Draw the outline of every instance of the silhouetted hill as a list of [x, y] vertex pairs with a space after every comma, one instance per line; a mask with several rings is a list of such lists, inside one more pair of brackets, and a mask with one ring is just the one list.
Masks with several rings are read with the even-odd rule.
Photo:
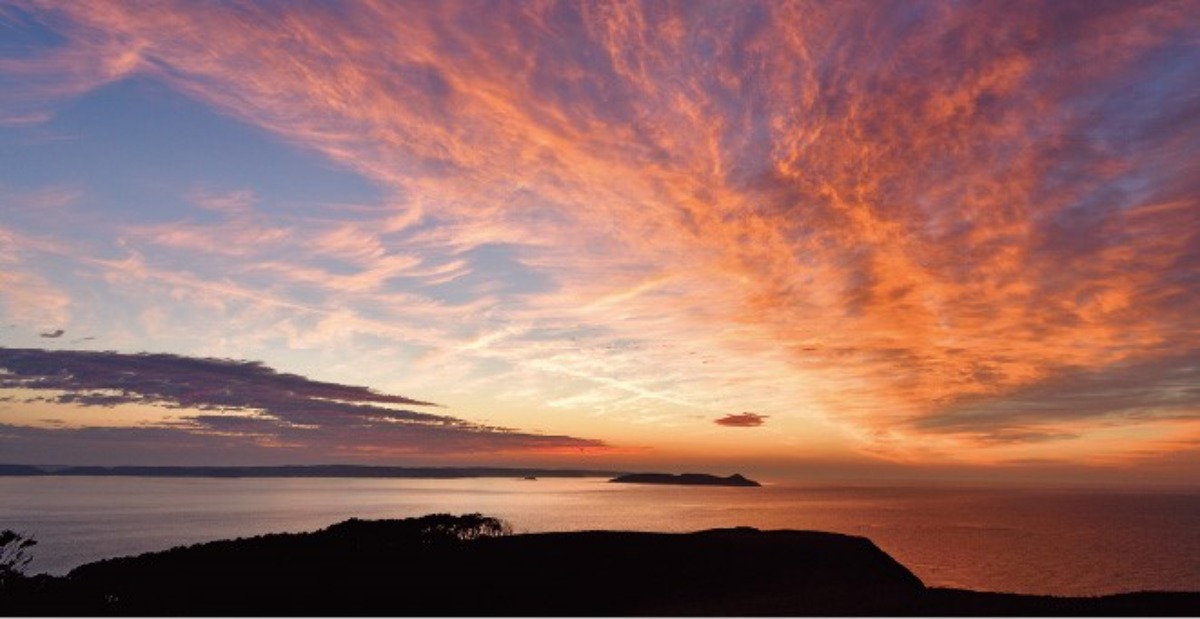
[[727, 477], [721, 477], [708, 474], [687, 473], [678, 475], [661, 473], [636, 473], [621, 475], [609, 480], [613, 483], [626, 483], [649, 484], [723, 486], [746, 487], [761, 487], [760, 483], [746, 478], [739, 474], [735, 474]]
[[615, 471], [486, 467], [409, 467], [354, 465], [223, 466], [71, 466], [47, 467], [24, 465], [0, 465], [0, 476], [50, 475], [55, 476], [118, 476], [173, 477], [254, 478], [423, 478], [446, 479], [466, 478], [587, 477], [610, 477], [620, 473]]
[[1200, 613], [1200, 594], [1135, 594], [1097, 598], [1053, 598], [928, 589], [910, 572], [864, 538], [828, 533], [737, 528], [678, 534], [597, 531], [506, 536], [501, 522], [486, 517], [434, 515], [416, 519], [385, 521], [347, 521], [313, 533], [271, 535], [205, 544], [84, 565], [62, 578], [39, 576], [0, 599], [0, 614], [77, 615], [821, 615], [927, 615], [1086, 614], [1186, 615]]
[[47, 474], [46, 471], [38, 467], [28, 465], [6, 464], [0, 464], [0, 476], [37, 476]]

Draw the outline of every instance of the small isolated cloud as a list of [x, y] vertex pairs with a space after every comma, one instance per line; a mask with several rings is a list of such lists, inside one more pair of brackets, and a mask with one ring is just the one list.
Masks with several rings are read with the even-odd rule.
[[769, 416], [747, 412], [737, 414], [730, 414], [715, 420], [715, 424], [728, 427], [755, 427], [762, 426]]
[[61, 337], [66, 332], [61, 329], [57, 329], [52, 331], [42, 332], [38, 335], [43, 338], [54, 339]]

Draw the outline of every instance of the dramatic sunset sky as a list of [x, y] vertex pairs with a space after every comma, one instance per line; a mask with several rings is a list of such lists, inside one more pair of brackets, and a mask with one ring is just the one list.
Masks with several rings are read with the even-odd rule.
[[1200, 467], [1200, 2], [474, 2], [53, 2], [0, 0], [0, 462], [83, 464], [363, 463], [693, 469], [797, 477], [975, 476], [1002, 479], [1188, 481]]

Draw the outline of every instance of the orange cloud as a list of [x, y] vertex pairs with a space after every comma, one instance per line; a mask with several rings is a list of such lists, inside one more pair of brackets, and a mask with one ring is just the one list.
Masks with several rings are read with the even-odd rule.
[[[746, 403], [783, 424], [803, 402], [806, 419], [834, 424], [871, 454], [934, 457], [917, 438], [933, 434], [946, 453], [1009, 441], [1064, 440], [1071, 435], [1040, 416], [999, 414], [985, 429], [940, 422], [977, 401], [1004, 403], [1064, 375], [1187, 355], [1200, 330], [1200, 297], [1195, 293], [1200, 208], [1194, 163], [1200, 144], [1192, 86], [1167, 58], [1173, 50], [1194, 62], [1197, 23], [1187, 5], [973, 5], [849, 3], [511, 5], [366, 3], [337, 9], [316, 5], [32, 4], [28, 7], [69, 38], [62, 50], [27, 62], [7, 60], [0, 70], [52, 73], [41, 97], [69, 96], [133, 73], [153, 76], [200, 100], [370, 177], [396, 196], [387, 214], [365, 222], [335, 224], [297, 218], [284, 228], [234, 209], [226, 223], [144, 229], [130, 237], [188, 255], [207, 253], [230, 262], [222, 286], [254, 290], [260, 277], [272, 283], [266, 297], [293, 304], [297, 289], [320, 289], [329, 306], [352, 308], [342, 320], [386, 332], [368, 313], [413, 301], [423, 341], [451, 359], [508, 362], [516, 375], [486, 385], [500, 395], [566, 377], [590, 386], [555, 402], [608, 400], [625, 422], [663, 414], [645, 403], [671, 408], [673, 417]], [[468, 286], [472, 304], [454, 328], [435, 321], [456, 304], [436, 295], [438, 283]], [[510, 271], [489, 276], [475, 249], [512, 247]], [[336, 272], [307, 258], [343, 261], [350, 273]], [[214, 241], [233, 233], [237, 252]]]

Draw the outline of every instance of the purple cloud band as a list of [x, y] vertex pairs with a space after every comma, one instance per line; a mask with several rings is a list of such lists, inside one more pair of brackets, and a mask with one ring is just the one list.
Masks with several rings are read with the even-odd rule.
[[[80, 406], [105, 407], [139, 403], [197, 412], [174, 421], [141, 428], [105, 428], [106, 436], [137, 441], [139, 436], [184, 434], [218, 436], [264, 446], [304, 446], [328, 453], [399, 454], [424, 454], [600, 448], [603, 442], [566, 436], [537, 434], [478, 424], [453, 417], [390, 407], [385, 405], [428, 406], [432, 404], [401, 396], [377, 393], [367, 388], [312, 380], [295, 374], [281, 373], [258, 362], [188, 357], [180, 355], [0, 348], [0, 388], [63, 392], [40, 400]], [[51, 429], [32, 433], [16, 431], [17, 426], [8, 426], [0, 440], [34, 440], [45, 435], [99, 431], [75, 428]], [[94, 427], [106, 426], [101, 415]]]

